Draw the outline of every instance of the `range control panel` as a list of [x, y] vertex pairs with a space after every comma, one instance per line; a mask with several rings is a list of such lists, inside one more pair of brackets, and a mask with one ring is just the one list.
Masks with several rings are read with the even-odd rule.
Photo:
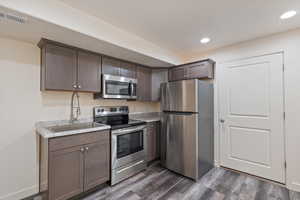
[[107, 106], [103, 106], [101, 107], [94, 107], [93, 112], [94, 110], [94, 117], [102, 116], [117, 115], [123, 114], [127, 114], [129, 113], [129, 109], [128, 106], [121, 106], [111, 107]]

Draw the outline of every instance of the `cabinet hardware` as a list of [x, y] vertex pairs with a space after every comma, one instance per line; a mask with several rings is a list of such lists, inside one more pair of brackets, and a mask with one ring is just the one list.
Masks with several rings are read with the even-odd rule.
[[225, 123], [225, 120], [224, 119], [220, 119], [221, 124], [222, 123]]
[[85, 147], [85, 150], [88, 151], [89, 149], [89, 147]]
[[83, 152], [84, 152], [84, 148], [80, 148], [80, 151]]
[[83, 87], [80, 85], [78, 85], [78, 88], [81, 89]]
[[73, 88], [75, 88], [76, 90], [77, 86], [76, 84], [75, 84], [73, 84]]

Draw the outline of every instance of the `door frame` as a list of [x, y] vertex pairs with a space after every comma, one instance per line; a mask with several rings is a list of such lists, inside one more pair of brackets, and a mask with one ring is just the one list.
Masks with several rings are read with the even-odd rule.
[[[215, 111], [214, 116], [214, 123], [215, 123], [214, 127], [215, 137], [215, 166], [220, 167], [221, 165], [221, 139], [220, 135], [223, 133], [221, 133], [220, 122], [220, 110], [221, 106], [220, 91], [223, 75], [223, 71], [224, 67], [230, 63], [240, 61], [251, 59], [259, 57], [272, 55], [276, 54], [280, 54], [282, 55], [283, 65], [283, 74], [282, 72], [283, 83], [282, 87], [283, 91], [283, 112], [286, 113], [286, 105], [285, 100], [286, 96], [285, 79], [285, 72], [284, 68], [285, 64], [285, 56], [284, 51], [275, 51], [270, 53], [252, 56], [248, 56], [244, 57], [220, 62], [216, 62], [215, 71], [215, 81], [214, 79], [215, 84], [214, 97], [215, 95], [214, 102]], [[284, 159], [285, 163], [287, 163], [286, 154], [286, 121], [284, 117], [283, 121], [283, 125], [284, 147]], [[287, 185], [287, 167], [285, 167], [285, 181]]]

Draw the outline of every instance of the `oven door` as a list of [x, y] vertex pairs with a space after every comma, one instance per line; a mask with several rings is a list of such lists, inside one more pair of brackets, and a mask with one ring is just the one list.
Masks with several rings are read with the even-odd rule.
[[126, 128], [122, 129], [112, 130], [112, 134], [111, 139], [112, 140], [111, 147], [111, 152], [112, 156], [111, 163], [112, 169], [116, 169], [120, 167], [125, 166], [134, 162], [141, 160], [146, 160], [146, 156], [147, 144], [146, 130], [146, 126], [142, 125], [143, 126], [138, 126]]
[[103, 93], [102, 97], [104, 98], [115, 99], [136, 99], [136, 93], [137, 79], [133, 79], [125, 77], [109, 75], [105, 74], [103, 76]]

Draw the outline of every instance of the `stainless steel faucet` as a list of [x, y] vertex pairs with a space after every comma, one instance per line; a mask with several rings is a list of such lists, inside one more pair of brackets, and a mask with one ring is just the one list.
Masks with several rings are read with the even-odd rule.
[[[74, 91], [71, 98], [71, 106], [70, 121], [72, 122], [77, 121], [79, 116], [81, 113], [80, 105], [79, 100], [79, 96], [77, 91]], [[76, 96], [77, 104], [75, 107], [74, 102], [74, 100]], [[75, 108], [76, 110], [75, 115], [74, 112]]]

